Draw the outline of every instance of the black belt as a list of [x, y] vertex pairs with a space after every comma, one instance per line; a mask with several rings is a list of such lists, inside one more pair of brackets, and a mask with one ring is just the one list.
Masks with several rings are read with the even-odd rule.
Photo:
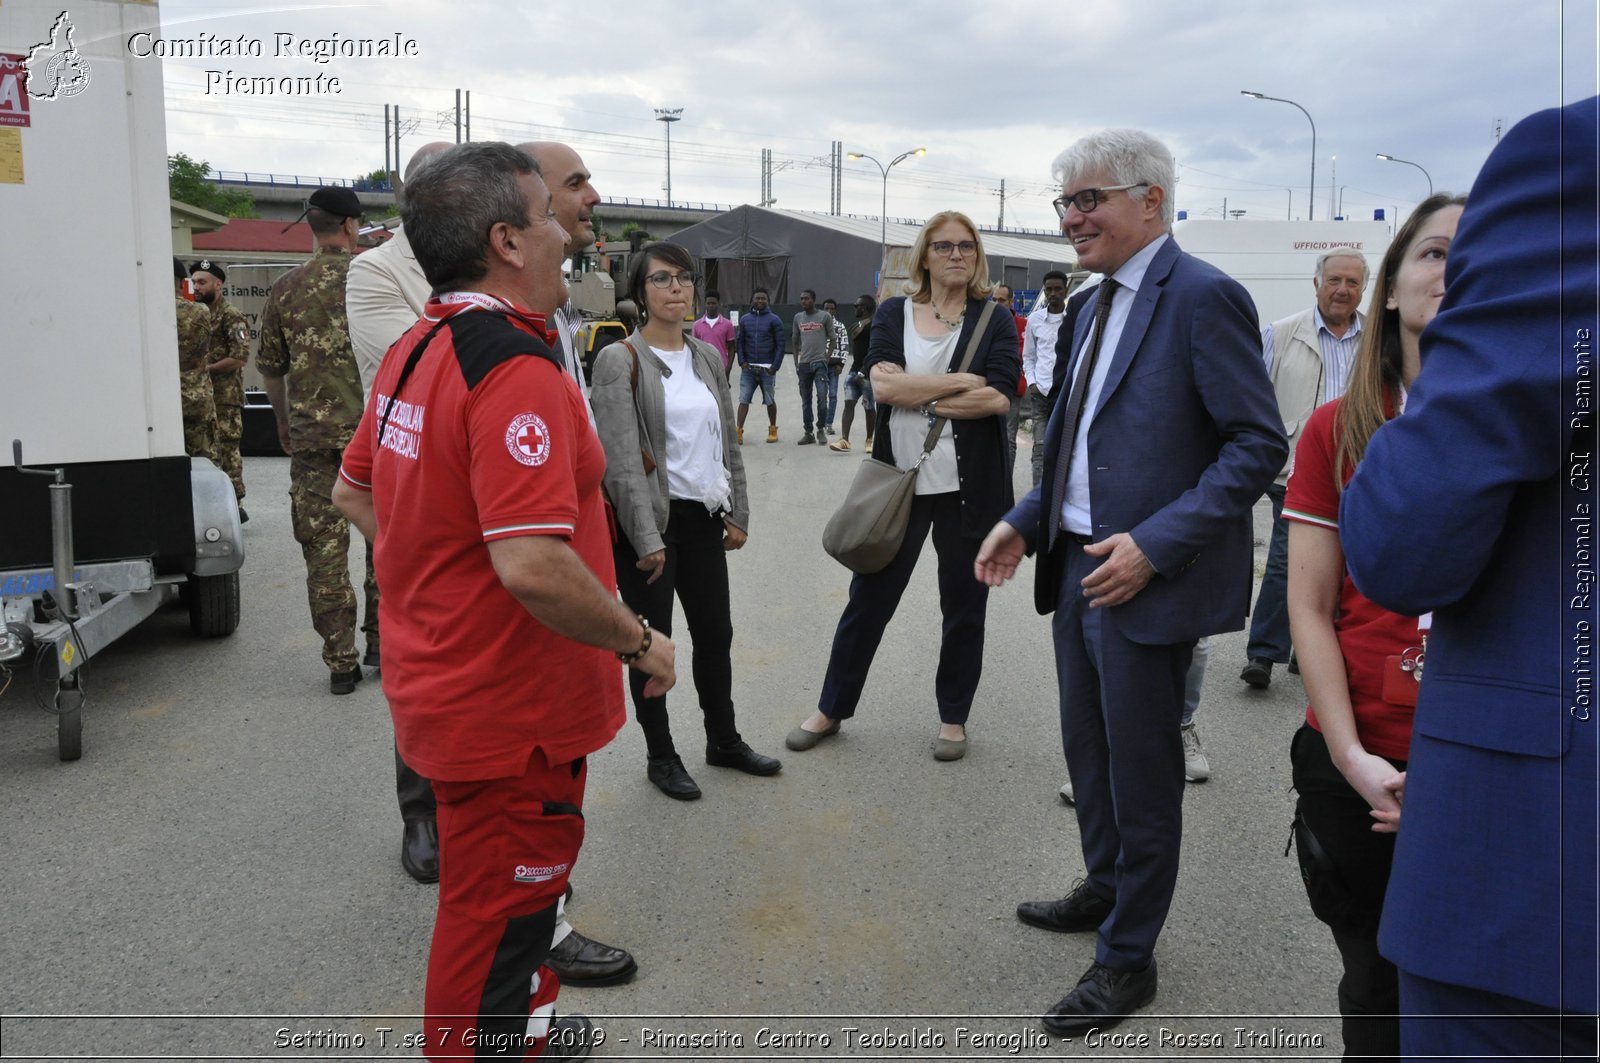
[[1086, 545], [1094, 543], [1096, 540], [1090, 535], [1085, 535], [1071, 532], [1063, 529], [1061, 537], [1080, 545]]

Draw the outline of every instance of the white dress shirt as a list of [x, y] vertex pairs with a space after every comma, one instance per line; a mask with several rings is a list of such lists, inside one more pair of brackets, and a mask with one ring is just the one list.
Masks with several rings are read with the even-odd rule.
[[[1074, 534], [1089, 535], [1093, 532], [1089, 483], [1088, 435], [1101, 395], [1102, 390], [1138, 290], [1149, 267], [1160, 248], [1171, 236], [1164, 234], [1136, 253], [1111, 276], [1121, 286], [1114, 294], [1103, 341], [1091, 376], [1083, 412], [1078, 424], [1061, 512], [1063, 528]], [[1092, 324], [1076, 354], [1080, 359], [1093, 341], [1094, 328]], [[1075, 357], [1073, 364], [1074, 374], [1078, 363]]]
[[1024, 378], [1044, 395], [1050, 394], [1053, 384], [1056, 349], [1060, 328], [1065, 316], [1065, 306], [1060, 314], [1048, 312], [1047, 304], [1042, 303], [1028, 315], [1023, 341], [1022, 358]]

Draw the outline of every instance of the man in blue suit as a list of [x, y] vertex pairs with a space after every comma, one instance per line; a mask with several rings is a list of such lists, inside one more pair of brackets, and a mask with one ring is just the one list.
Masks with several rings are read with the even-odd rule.
[[1422, 337], [1423, 367], [1401, 416], [1378, 430], [1343, 497], [1339, 523], [1346, 562], [1362, 594], [1404, 615], [1434, 610], [1379, 945], [1400, 970], [1402, 1051], [1409, 1057], [1595, 1055], [1597, 996], [1597, 665], [1596, 446], [1597, 222], [1597, 131], [1600, 97], [1519, 122], [1492, 153], [1475, 183], [1448, 257], [1445, 300]]
[[977, 555], [976, 577], [994, 587], [1012, 577], [1023, 554], [1037, 550], [1035, 597], [1040, 613], [1052, 613], [1064, 752], [1073, 784], [1087, 878], [1062, 900], [1022, 903], [1017, 914], [1024, 923], [1059, 932], [1098, 931], [1095, 961], [1075, 987], [1043, 1018], [1047, 1029], [1062, 1035], [1110, 1025], [1156, 996], [1154, 946], [1170, 906], [1178, 869], [1184, 765], [1179, 729], [1186, 671], [1199, 636], [1242, 628], [1249, 608], [1253, 560], [1252, 509], [1288, 456], [1284, 432], [1262, 359], [1255, 307], [1240, 284], [1181, 251], [1170, 236], [1176, 166], [1166, 146], [1139, 130], [1107, 130], [1074, 143], [1054, 163], [1065, 194], [1055, 203], [1082, 267], [1107, 275], [1073, 330], [1073, 357], [1046, 432], [1043, 480], [991, 532]]

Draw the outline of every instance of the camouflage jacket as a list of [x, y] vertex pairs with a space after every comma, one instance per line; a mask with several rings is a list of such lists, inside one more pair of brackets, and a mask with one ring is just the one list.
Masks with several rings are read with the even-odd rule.
[[351, 260], [350, 252], [324, 246], [305, 264], [279, 278], [273, 286], [262, 316], [257, 365], [264, 377], [286, 377], [290, 439], [295, 449], [343, 450], [352, 437], [363, 412], [363, 391], [350, 338], [345, 303], [346, 278]]
[[[247, 364], [249, 357], [249, 326], [243, 312], [220, 296], [210, 307], [211, 326], [208, 365], [230, 358], [238, 358]], [[230, 371], [210, 374], [217, 406], [243, 406], [243, 366]]]
[[205, 307], [176, 297], [180, 390], [183, 412], [186, 420], [200, 419], [214, 420], [213, 390], [207, 366], [211, 327], [210, 316]]

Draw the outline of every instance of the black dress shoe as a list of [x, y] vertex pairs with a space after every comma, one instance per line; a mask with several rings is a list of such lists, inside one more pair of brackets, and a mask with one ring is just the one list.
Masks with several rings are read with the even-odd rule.
[[346, 695], [354, 692], [358, 683], [362, 680], [363, 676], [359, 665], [350, 670], [330, 672], [330, 693], [334, 695]]
[[1072, 933], [1096, 930], [1113, 909], [1115, 903], [1100, 897], [1092, 891], [1086, 881], [1081, 880], [1066, 897], [1057, 900], [1021, 902], [1016, 909], [1017, 918], [1028, 925], [1059, 933]]
[[418, 819], [405, 822], [400, 860], [403, 869], [419, 883], [429, 884], [438, 882], [439, 876], [439, 856], [436, 820], [432, 819]]
[[677, 800], [687, 801], [699, 799], [702, 795], [701, 790], [687, 772], [679, 756], [675, 755], [648, 758], [647, 776], [652, 783], [666, 795]]
[[573, 929], [561, 942], [552, 948], [545, 962], [557, 975], [564, 986], [580, 986], [597, 987], [615, 985], [630, 980], [638, 968], [632, 956], [624, 950], [614, 948], [588, 938]]
[[1240, 678], [1252, 688], [1257, 689], [1265, 689], [1270, 685], [1273, 662], [1265, 658], [1251, 658], [1240, 674]]
[[1155, 998], [1157, 987], [1157, 969], [1153, 956], [1150, 964], [1142, 971], [1115, 971], [1097, 962], [1093, 964], [1070, 993], [1060, 1001], [1042, 1019], [1044, 1027], [1056, 1036], [1067, 1036], [1092, 1028], [1106, 1029], [1116, 1025], [1136, 1010], [1150, 1003]]
[[595, 1042], [595, 1034], [592, 1022], [584, 1015], [570, 1014], [555, 1018], [550, 1025], [548, 1038], [545, 1049], [539, 1058], [554, 1061], [589, 1058]]
[[776, 758], [756, 753], [746, 742], [740, 741], [732, 745], [721, 747], [708, 745], [706, 753], [707, 763], [712, 766], [733, 768], [755, 776], [770, 776], [778, 773], [781, 769], [781, 762]]
[[1297, 656], [1292, 650], [1286, 669], [1289, 674], [1297, 676], [1301, 674]]

